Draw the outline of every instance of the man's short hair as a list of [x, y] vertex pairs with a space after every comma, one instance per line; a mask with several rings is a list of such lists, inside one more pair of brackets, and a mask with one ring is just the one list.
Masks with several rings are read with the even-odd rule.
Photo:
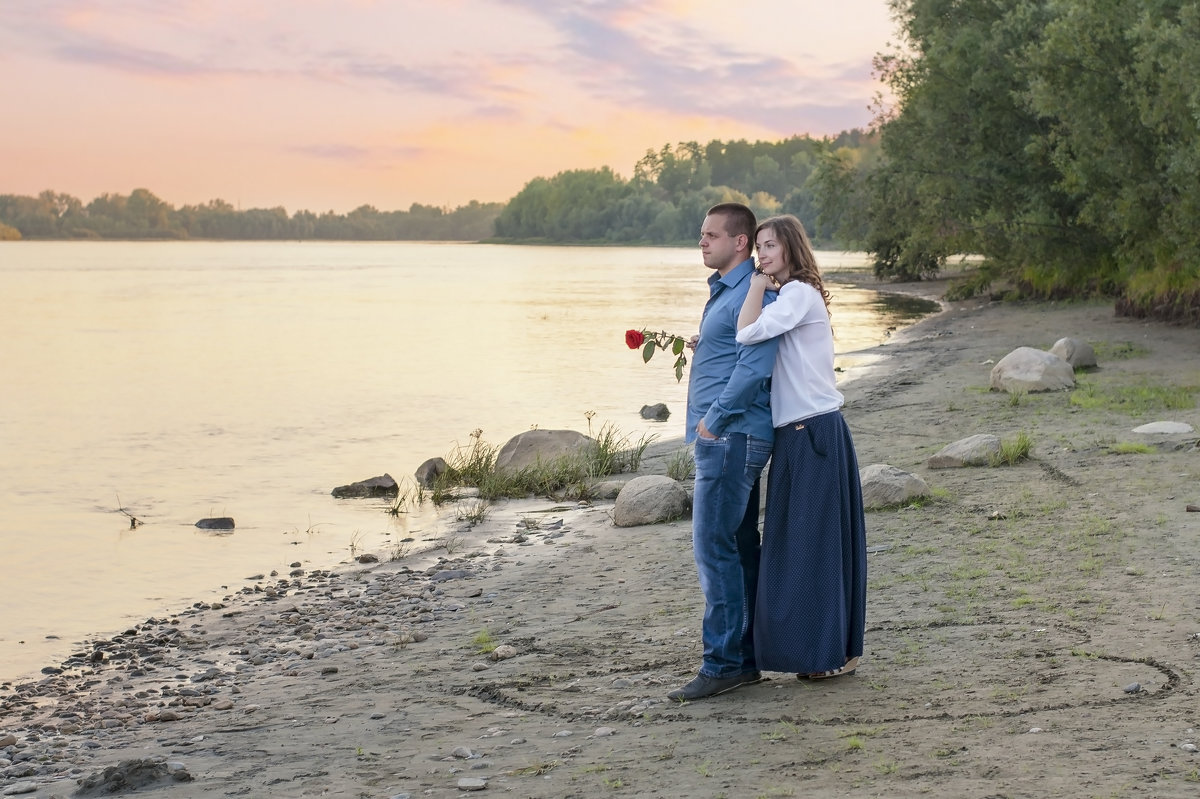
[[707, 216], [724, 216], [724, 229], [731, 236], [746, 235], [751, 248], [753, 248], [757, 222], [754, 212], [744, 204], [733, 202], [725, 202], [713, 206], [707, 211]]

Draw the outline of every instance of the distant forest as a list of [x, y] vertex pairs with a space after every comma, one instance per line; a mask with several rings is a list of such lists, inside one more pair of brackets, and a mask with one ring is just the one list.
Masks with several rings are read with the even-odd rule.
[[238, 210], [223, 199], [177, 209], [148, 190], [138, 188], [129, 195], [105, 194], [86, 204], [69, 195], [46, 191], [34, 197], [0, 194], [0, 239], [107, 239], [140, 240], [186, 239], [253, 240], [476, 240], [490, 237], [503, 204], [471, 202], [452, 211], [414, 203], [407, 211], [382, 212], [365, 205], [345, 215], [299, 211], [289, 217], [284, 208]]
[[[46, 191], [35, 197], [0, 194], [0, 238], [37, 239], [408, 240], [491, 240], [565, 243], [676, 244], [693, 242], [707, 207], [730, 199], [747, 203], [761, 216], [785, 211], [800, 216], [816, 240], [822, 239], [817, 198], [820, 161], [837, 152], [840, 163], [862, 161], [861, 150], [877, 150], [870, 138], [856, 129], [829, 140], [798, 136], [781, 142], [713, 141], [704, 146], [693, 141], [646, 152], [627, 181], [608, 168], [569, 171], [532, 180], [506, 204], [473, 202], [451, 210], [414, 203], [407, 211], [380, 211], [366, 204], [345, 215], [299, 211], [289, 216], [284, 208], [238, 210], [223, 199], [177, 209], [144, 188], [127, 195], [105, 194], [86, 204], [72, 196]], [[824, 221], [828, 229], [849, 229], [839, 217]]]

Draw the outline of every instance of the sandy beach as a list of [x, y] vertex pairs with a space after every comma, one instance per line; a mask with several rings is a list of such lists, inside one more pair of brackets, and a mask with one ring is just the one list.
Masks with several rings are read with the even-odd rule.
[[[1200, 424], [1198, 408], [1129, 410], [1072, 406], [1068, 391], [1013, 397], [988, 390], [991, 365], [1018, 346], [1048, 347], [1066, 335], [1095, 347], [1100, 368], [1078, 376], [1101, 395], [1147, 386], [1200, 386], [1200, 331], [1114, 317], [1110, 304], [1007, 304], [980, 300], [952, 304], [878, 348], [876, 362], [843, 386], [861, 466], [885, 462], [922, 477], [935, 492], [925, 503], [868, 513], [869, 580], [866, 652], [857, 675], [816, 683], [773, 672], [761, 683], [697, 703], [670, 703], [665, 692], [690, 678], [699, 664], [701, 600], [691, 554], [689, 521], [622, 529], [611, 524], [612, 502], [562, 504], [532, 499], [495, 504], [487, 518], [440, 551], [326, 571], [251, 576], [222, 602], [193, 606], [109, 638], [86, 641], [60, 672], [23, 684], [0, 684], [0, 794], [63, 798], [74, 795], [266, 796], [447, 797], [470, 792], [528, 797], [1110, 797], [1200, 796], [1200, 512], [1200, 435], [1148, 440], [1131, 430], [1153, 420]], [[945, 445], [979, 432], [1009, 438], [1023, 432], [1032, 440], [1032, 458], [1012, 466], [932, 470], [925, 461]], [[680, 439], [655, 443], [641, 473], [663, 473]], [[944, 283], [871, 287], [938, 296]], [[1149, 442], [1148, 453], [1118, 445]]]

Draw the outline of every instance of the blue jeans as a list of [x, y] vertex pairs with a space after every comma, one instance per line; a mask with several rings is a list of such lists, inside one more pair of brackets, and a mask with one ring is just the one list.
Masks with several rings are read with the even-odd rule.
[[694, 452], [696, 470], [693, 508], [693, 547], [701, 587], [706, 603], [702, 627], [703, 656], [700, 672], [710, 677], [725, 678], [756, 670], [753, 641], [753, 617], [759, 567], [760, 539], [758, 524], [760, 475], [771, 454], [771, 442], [741, 434], [729, 434], [715, 439], [696, 438]]

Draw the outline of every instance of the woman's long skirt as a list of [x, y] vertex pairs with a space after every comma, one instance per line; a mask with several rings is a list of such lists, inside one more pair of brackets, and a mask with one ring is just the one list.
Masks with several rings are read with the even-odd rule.
[[754, 629], [757, 666], [763, 670], [808, 674], [840, 668], [849, 659], [863, 654], [866, 595], [866, 538], [862, 493], [856, 454], [850, 432], [839, 410], [777, 428], [769, 476]]

